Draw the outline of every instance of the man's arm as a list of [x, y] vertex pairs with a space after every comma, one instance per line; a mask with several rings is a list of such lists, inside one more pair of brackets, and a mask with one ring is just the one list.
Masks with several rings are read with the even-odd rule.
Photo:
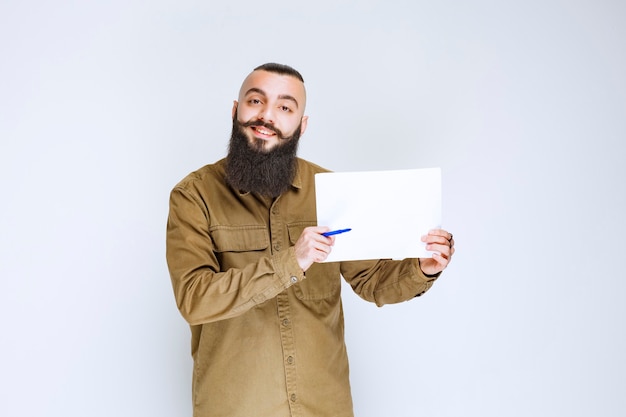
[[213, 240], [209, 231], [209, 214], [198, 199], [191, 193], [182, 188], [175, 188], [170, 195], [170, 210], [167, 224], [166, 255], [177, 305], [184, 318], [191, 324], [198, 324], [226, 319], [242, 314], [254, 306], [274, 297], [287, 288], [305, 279], [304, 273], [313, 263], [325, 260], [334, 242], [334, 237], [325, 237], [320, 234], [329, 231], [327, 227], [307, 227], [292, 248], [274, 254], [259, 255], [259, 246], [253, 251], [235, 254], [242, 259], [237, 267], [224, 268], [219, 262]]
[[379, 306], [407, 301], [424, 293], [431, 288], [439, 274], [432, 276], [426, 276], [420, 268], [418, 259], [406, 259], [401, 261], [387, 260], [353, 261], [341, 263], [341, 274], [350, 285], [357, 295], [366, 300], [375, 303]]
[[426, 249], [434, 252], [432, 258], [406, 259], [401, 261], [383, 260], [345, 262], [341, 263], [341, 272], [343, 276], [359, 296], [380, 306], [387, 304], [402, 302], [421, 295], [431, 288], [434, 282], [448, 265], [454, 252], [454, 242], [452, 234], [442, 229], [434, 229], [420, 239], [427, 244]]
[[223, 270], [216, 255], [216, 248], [209, 232], [209, 223], [208, 214], [199, 201], [191, 194], [180, 188], [175, 188], [170, 195], [170, 209], [167, 223], [166, 244], [166, 257], [177, 305], [184, 318], [192, 325], [221, 320], [242, 314], [254, 306], [274, 297], [285, 289], [305, 278], [304, 274], [296, 258], [294, 248], [271, 255], [264, 256], [254, 252], [240, 254], [242, 260], [241, 267]]

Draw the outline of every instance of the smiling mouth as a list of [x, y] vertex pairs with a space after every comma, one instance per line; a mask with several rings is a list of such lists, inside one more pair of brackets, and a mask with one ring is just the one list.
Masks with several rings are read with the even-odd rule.
[[277, 136], [277, 132], [266, 127], [262, 126], [250, 126], [250, 127], [253, 131], [255, 137], [259, 139], [266, 140], [268, 140]]
[[260, 126], [252, 126], [251, 128], [257, 133], [264, 136], [274, 136], [277, 134], [274, 131], [264, 127]]
[[268, 140], [276, 137], [280, 139], [284, 139], [284, 136], [280, 129], [277, 128], [271, 124], [258, 120], [254, 120], [243, 123], [239, 123], [242, 129], [249, 129], [251, 130], [250, 134], [259, 139]]

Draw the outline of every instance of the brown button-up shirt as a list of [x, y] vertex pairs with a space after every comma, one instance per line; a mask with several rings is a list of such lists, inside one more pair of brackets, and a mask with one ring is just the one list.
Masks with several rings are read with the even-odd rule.
[[400, 261], [380, 260], [314, 264], [304, 274], [296, 261], [293, 246], [305, 227], [316, 225], [314, 174], [327, 171], [299, 158], [297, 173], [290, 190], [274, 200], [232, 189], [225, 181], [224, 160], [204, 167], [183, 179], [172, 191], [167, 229], [167, 259], [178, 308], [191, 327], [191, 350], [194, 362], [192, 399], [195, 417], [334, 417], [353, 416], [340, 294], [342, 275], [358, 295], [379, 305], [404, 301], [423, 293], [431, 287], [434, 278], [423, 275], [416, 258]]

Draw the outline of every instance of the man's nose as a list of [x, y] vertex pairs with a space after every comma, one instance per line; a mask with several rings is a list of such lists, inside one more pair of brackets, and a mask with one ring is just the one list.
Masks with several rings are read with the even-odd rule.
[[260, 111], [258, 115], [258, 119], [264, 121], [264, 122], [273, 124], [274, 122], [274, 113], [271, 107], [269, 106], [264, 106]]

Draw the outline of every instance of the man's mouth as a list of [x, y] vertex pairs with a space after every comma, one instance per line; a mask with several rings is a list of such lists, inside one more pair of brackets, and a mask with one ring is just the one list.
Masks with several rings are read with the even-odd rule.
[[276, 132], [265, 127], [261, 126], [251, 126], [252, 130], [259, 135], [259, 136], [268, 138], [276, 135]]

